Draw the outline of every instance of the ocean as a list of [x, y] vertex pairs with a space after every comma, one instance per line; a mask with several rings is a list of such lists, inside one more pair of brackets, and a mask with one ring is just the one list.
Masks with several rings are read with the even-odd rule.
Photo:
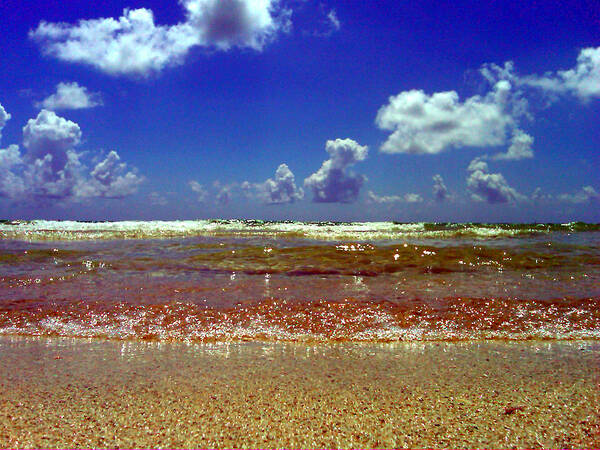
[[600, 224], [517, 224], [272, 222], [240, 220], [105, 222], [35, 221], [0, 221], [0, 335], [81, 337], [133, 341], [214, 342], [233, 341], [334, 342], [457, 341], [467, 340], [567, 340], [600, 338]]

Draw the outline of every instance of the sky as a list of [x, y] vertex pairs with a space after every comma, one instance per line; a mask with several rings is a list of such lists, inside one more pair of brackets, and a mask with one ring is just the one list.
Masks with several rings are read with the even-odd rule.
[[3, 0], [0, 4], [0, 219], [125, 220], [232, 218], [355, 221], [600, 222], [600, 4], [595, 0], [529, 2], [515, 1], [460, 1], [164, 0], [87, 1]]

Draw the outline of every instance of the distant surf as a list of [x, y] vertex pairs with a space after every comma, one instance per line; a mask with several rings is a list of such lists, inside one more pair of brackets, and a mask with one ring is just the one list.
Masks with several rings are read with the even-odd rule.
[[444, 223], [426, 222], [410, 223], [388, 222], [309, 222], [287, 221], [235, 220], [215, 220], [90, 222], [34, 220], [30, 221], [4, 220], [0, 221], [0, 238], [13, 239], [46, 240], [132, 239], [146, 239], [203, 236], [260, 236], [269, 235], [281, 237], [325, 239], [395, 239], [405, 237], [439, 238], [466, 237], [487, 238], [516, 236], [557, 232], [577, 232], [600, 231], [600, 224], [576, 222], [562, 224], [548, 223], [522, 224], [498, 223]]

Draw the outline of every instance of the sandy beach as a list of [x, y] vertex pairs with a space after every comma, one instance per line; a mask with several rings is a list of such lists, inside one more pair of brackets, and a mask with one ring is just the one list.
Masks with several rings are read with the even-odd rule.
[[364, 344], [225, 343], [192, 345], [55, 338], [0, 337], [0, 447], [289, 447], [505, 447], [600, 447], [600, 345], [597, 341], [495, 342]]

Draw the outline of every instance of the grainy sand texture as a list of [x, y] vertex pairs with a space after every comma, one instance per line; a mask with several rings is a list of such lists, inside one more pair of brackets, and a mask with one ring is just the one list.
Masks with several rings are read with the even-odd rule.
[[600, 447], [600, 342], [594, 341], [548, 342], [495, 342], [301, 345], [289, 343], [228, 343], [194, 345], [69, 339], [4, 337], [0, 338], [0, 447], [261, 447], [265, 448], [332, 447], [338, 448], [361, 447]]

